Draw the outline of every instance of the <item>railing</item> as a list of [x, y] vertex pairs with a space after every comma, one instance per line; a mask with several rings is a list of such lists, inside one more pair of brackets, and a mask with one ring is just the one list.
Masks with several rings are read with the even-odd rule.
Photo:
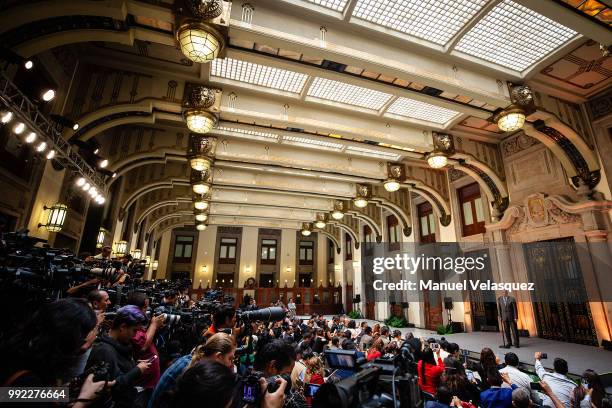
[[[296, 304], [296, 313], [299, 315], [307, 315], [315, 313], [324, 314], [339, 314], [343, 309], [342, 288], [338, 286], [334, 287], [321, 287], [294, 287], [272, 288], [222, 288], [225, 295], [230, 296], [234, 298], [234, 304], [237, 308], [243, 301], [244, 296], [248, 295], [254, 298], [259, 307], [266, 307], [280, 299], [287, 305], [288, 299], [293, 298]], [[200, 288], [192, 290], [192, 294], [199, 300], [204, 294], [206, 289]]]
[[0, 100], [5, 107], [11, 111], [33, 131], [49, 140], [52, 148], [56, 150], [56, 158], [64, 167], [68, 168], [86, 178], [87, 178], [90, 184], [95, 184], [97, 191], [106, 192], [106, 184], [104, 180], [77, 152], [73, 151], [71, 147], [63, 138], [61, 134], [55, 126], [37, 107], [27, 96], [23, 94], [15, 84], [9, 79], [3, 70], [0, 76]]

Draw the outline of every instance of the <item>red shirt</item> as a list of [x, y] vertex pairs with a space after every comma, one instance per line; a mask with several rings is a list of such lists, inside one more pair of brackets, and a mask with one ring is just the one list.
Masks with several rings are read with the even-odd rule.
[[437, 388], [440, 382], [440, 378], [444, 371], [445, 367], [442, 359], [438, 356], [438, 365], [432, 365], [428, 363], [425, 363], [425, 376], [426, 382], [427, 383], [423, 384], [422, 368], [423, 360], [419, 361], [417, 367], [418, 383], [421, 390], [429, 393], [435, 395], [437, 391]]
[[381, 352], [375, 349], [372, 349], [369, 353], [368, 351], [367, 358], [366, 356], [367, 361], [371, 361], [381, 357], [382, 356]]
[[161, 375], [160, 370], [159, 354], [153, 342], [152, 341], [148, 348], [143, 351], [142, 348], [147, 340], [146, 329], [141, 327], [137, 331], [131, 341], [135, 351], [134, 356], [136, 360], [147, 360], [154, 356], [157, 356], [151, 363], [149, 370], [140, 380], [139, 383], [142, 387], [153, 390], [159, 381]]

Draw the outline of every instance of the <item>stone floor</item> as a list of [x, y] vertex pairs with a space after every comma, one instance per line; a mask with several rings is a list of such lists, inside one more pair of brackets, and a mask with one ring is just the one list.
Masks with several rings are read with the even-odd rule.
[[[478, 352], [484, 347], [490, 347], [503, 361], [503, 355], [509, 351], [516, 353], [521, 361], [530, 364], [534, 364], [534, 355], [536, 351], [546, 352], [549, 358], [543, 361], [545, 368], [552, 368], [553, 360], [557, 357], [561, 357], [568, 361], [570, 372], [579, 375], [585, 370], [590, 368], [600, 373], [612, 372], [612, 352], [596, 347], [550, 340], [535, 337], [527, 338], [521, 338], [521, 347], [508, 349], [500, 348], [502, 341], [500, 333], [490, 332], [474, 332], [453, 334], [444, 336], [448, 341], [457, 343], [461, 348]], [[410, 330], [416, 337], [437, 338], [443, 337], [433, 331], [415, 328], [403, 328], [399, 329], [403, 335]], [[365, 319], [371, 325], [382, 322]], [[359, 318], [358, 323], [363, 320]]]

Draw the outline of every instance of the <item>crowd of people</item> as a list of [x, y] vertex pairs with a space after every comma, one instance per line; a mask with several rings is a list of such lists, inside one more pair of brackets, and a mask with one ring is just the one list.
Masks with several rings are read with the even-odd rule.
[[[144, 292], [137, 291], [127, 294], [126, 304], [112, 313], [105, 313], [112, 304], [105, 290], [95, 289], [84, 293], [73, 291], [74, 296], [44, 304], [36, 313], [1, 344], [0, 384], [5, 387], [55, 386], [71, 382], [79, 385], [69, 405], [75, 407], [115, 407], [152, 408], [205, 406], [210, 407], [243, 407], [249, 374], [256, 373], [259, 398], [256, 405], [269, 408], [310, 406], [314, 399], [304, 391], [306, 385], [337, 381], [326, 368], [324, 354], [329, 350], [352, 350], [363, 361], [392, 358], [407, 349], [427, 408], [456, 407], [501, 408], [543, 406], [558, 408], [612, 408], [597, 374], [588, 369], [578, 384], [568, 377], [568, 363], [559, 357], [553, 361], [554, 371], [550, 372], [543, 368], [541, 352], [534, 355], [537, 382], [520, 368], [517, 354], [507, 353], [500, 359], [489, 347], [482, 350], [478, 361], [467, 360], [459, 345], [443, 339], [419, 338], [379, 324], [372, 325], [338, 315], [329, 320], [317, 314], [303, 320], [297, 317], [293, 301], [273, 303], [287, 312], [285, 319], [269, 322], [239, 322], [235, 307], [228, 304], [220, 304], [211, 316], [211, 324], [202, 331], [196, 348], [171, 355], [160, 353], [159, 337], [165, 329], [167, 315], [149, 312], [151, 301]], [[168, 290], [160, 305], [166, 311], [192, 303], [186, 293]], [[258, 306], [250, 299], [244, 299], [243, 308], [254, 310]], [[270, 389], [270, 380], [277, 385]]]

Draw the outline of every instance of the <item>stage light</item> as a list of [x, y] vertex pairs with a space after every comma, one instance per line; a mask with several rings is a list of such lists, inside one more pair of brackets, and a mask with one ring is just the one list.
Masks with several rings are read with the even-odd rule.
[[5, 111], [1, 113], [0, 117], [0, 121], [2, 124], [6, 124], [10, 122], [11, 121], [13, 117], [13, 113], [10, 111]]
[[17, 135], [19, 135], [25, 131], [26, 127], [24, 123], [22, 122], [17, 122], [12, 129], [13, 133], [14, 133]]
[[42, 142], [37, 146], [36, 150], [39, 152], [44, 152], [46, 150], [47, 146], [48, 145], [44, 142]]
[[37, 134], [35, 132], [31, 132], [24, 138], [25, 142], [29, 144], [33, 143], [36, 139], [37, 138]]
[[83, 177], [81, 177], [76, 180], [76, 184], [78, 187], [82, 187], [86, 183], [86, 179]]
[[32, 60], [26, 60], [24, 63], [24, 68], [27, 70], [29, 70], [33, 68], [34, 64]]
[[39, 228], [44, 227], [50, 232], [57, 232], [61, 231], [66, 217], [68, 207], [63, 204], [58, 203], [50, 207], [43, 206], [44, 210], [50, 210], [48, 216], [47, 220], [47, 224], [38, 224]]
[[42, 93], [42, 97], [43, 101], [48, 102], [54, 99], [56, 95], [56, 94], [55, 90], [51, 89], [47, 89]]
[[88, 182], [84, 182], [86, 183], [82, 186], [82, 190], [85, 192], [87, 192], [91, 187], [91, 186]]
[[99, 162], [99, 167], [101, 168], [105, 168], [107, 167], [109, 163], [108, 159], [104, 159]]
[[72, 127], [73, 131], [75, 131], [79, 129], [79, 125], [78, 123], [74, 123], [74, 125]]
[[47, 153], [46, 158], [48, 160], [50, 160], [54, 158], [56, 153], [56, 151], [55, 150], [51, 150]]
[[96, 198], [96, 202], [101, 205], [105, 203], [106, 199], [102, 196], [101, 195]]

